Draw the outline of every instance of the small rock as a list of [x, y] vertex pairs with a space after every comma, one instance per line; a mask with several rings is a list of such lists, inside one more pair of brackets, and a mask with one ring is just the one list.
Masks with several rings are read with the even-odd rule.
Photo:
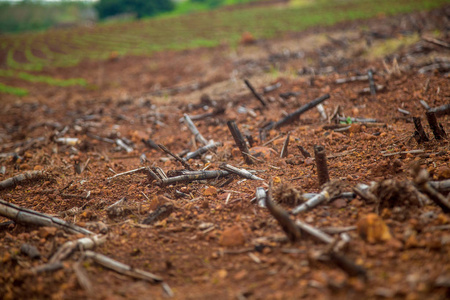
[[359, 124], [351, 124], [350, 129], [349, 127], [349, 132], [352, 133], [358, 133], [362, 131], [361, 125]]
[[217, 189], [213, 186], [209, 186], [211, 187], [206, 188], [203, 193], [204, 196], [213, 196], [217, 195]]
[[364, 140], [373, 140], [377, 139], [377, 137], [371, 134], [365, 133], [363, 133], [361, 138]]
[[371, 213], [363, 217], [358, 221], [357, 226], [357, 231], [361, 238], [370, 243], [374, 243], [385, 242], [391, 240], [392, 236], [386, 223], [376, 214]]
[[58, 229], [55, 227], [40, 227], [38, 232], [38, 236], [41, 238], [47, 238], [49, 236], [54, 236]]
[[244, 269], [240, 271], [234, 275], [234, 279], [238, 281], [239, 281], [245, 278], [248, 274], [247, 270]]
[[241, 36], [240, 43], [244, 45], [247, 45], [252, 44], [256, 42], [256, 40], [253, 35], [249, 32], [244, 32]]
[[160, 222], [164, 220], [170, 216], [170, 214], [174, 211], [174, 207], [171, 203], [168, 203], [161, 205], [154, 211], [145, 218], [142, 222], [142, 224], [144, 224], [149, 225], [159, 221]]
[[347, 206], [347, 201], [344, 199], [338, 199], [334, 201], [333, 201], [331, 205], [336, 208], [342, 208]]
[[221, 270], [217, 271], [216, 276], [217, 274], [217, 278], [221, 279], [225, 279], [228, 275], [228, 272], [224, 269], [219, 269]]
[[442, 166], [435, 170], [435, 175], [437, 178], [437, 180], [442, 180], [449, 179], [450, 177], [450, 167], [446, 166]]
[[42, 256], [41, 255], [39, 251], [35, 246], [25, 243], [21, 246], [20, 250], [22, 254], [24, 254], [33, 259], [38, 259]]
[[206, 222], [202, 222], [198, 227], [199, 229], [203, 231], [204, 230], [208, 229], [215, 226], [214, 225], [213, 223]]
[[226, 229], [222, 232], [219, 242], [221, 246], [229, 247], [243, 245], [245, 242], [245, 236], [243, 231], [241, 227], [236, 225]]
[[309, 165], [313, 165], [314, 163], [314, 159], [310, 157], [306, 158], [304, 162], [306, 163], [304, 164], [308, 166]]
[[239, 148], [234, 148], [231, 150], [231, 154], [233, 158], [238, 158], [242, 156], [241, 151], [240, 152]]
[[250, 154], [255, 157], [266, 160], [272, 157], [276, 157], [277, 156], [277, 152], [273, 149], [268, 147], [258, 146], [257, 146], [249, 149]]

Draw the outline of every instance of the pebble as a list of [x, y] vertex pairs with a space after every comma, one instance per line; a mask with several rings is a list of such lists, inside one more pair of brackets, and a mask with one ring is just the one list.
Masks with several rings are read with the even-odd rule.
[[250, 154], [255, 157], [262, 159], [268, 159], [272, 157], [276, 157], [277, 156], [277, 152], [273, 149], [268, 147], [258, 146], [257, 146], [249, 149]]
[[245, 242], [245, 236], [243, 231], [241, 227], [236, 225], [225, 229], [222, 233], [219, 241], [219, 245], [227, 247], [238, 246], [243, 245]]
[[211, 187], [206, 188], [203, 193], [204, 196], [213, 196], [217, 195], [217, 189], [213, 186], [209, 186]]
[[38, 232], [38, 236], [45, 239], [49, 236], [53, 236], [57, 232], [58, 228], [54, 227], [40, 227]]
[[390, 232], [388, 227], [382, 218], [376, 214], [372, 213], [362, 217], [357, 224], [357, 231], [361, 238], [370, 243], [374, 243], [385, 242], [391, 240], [392, 236]]
[[447, 166], [442, 166], [438, 168], [437, 168], [435, 172], [436, 179], [438, 180], [442, 180], [449, 179], [450, 177], [450, 168]]

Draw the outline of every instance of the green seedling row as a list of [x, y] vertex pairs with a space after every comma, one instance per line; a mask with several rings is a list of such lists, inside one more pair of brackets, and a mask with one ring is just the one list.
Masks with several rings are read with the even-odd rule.
[[20, 96], [24, 96], [28, 95], [28, 91], [25, 89], [10, 86], [0, 83], [0, 93], [12, 94], [13, 95]]
[[10, 70], [0, 70], [0, 77], [9, 77], [18, 78], [26, 81], [33, 82], [38, 82], [56, 86], [64, 87], [76, 85], [82, 86], [86, 86], [87, 82], [84, 79], [80, 78], [62, 79], [58, 79], [53, 77], [41, 75], [35, 75], [24, 72], [18, 72]]

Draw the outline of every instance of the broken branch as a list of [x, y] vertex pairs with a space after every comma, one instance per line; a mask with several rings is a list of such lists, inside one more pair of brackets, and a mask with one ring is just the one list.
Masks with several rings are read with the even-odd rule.
[[246, 85], [258, 101], [265, 107], [267, 107], [267, 103], [266, 102], [262, 97], [262, 96], [257, 93], [251, 84], [246, 78], [244, 81]]
[[245, 153], [249, 153], [249, 151], [246, 143], [244, 139], [235, 122], [233, 121], [228, 121], [227, 124], [230, 131], [234, 139], [236, 144], [240, 150], [244, 159], [245, 163], [249, 164], [253, 163], [252, 159]]
[[244, 178], [255, 180], [265, 180], [254, 175], [248, 171], [244, 169], [240, 169], [228, 164], [224, 163], [219, 166], [219, 167], [224, 170], [228, 171], [228, 172], [236, 174]]
[[330, 181], [328, 170], [327, 161], [325, 150], [324, 146], [319, 145], [315, 145], [314, 147], [315, 159], [317, 169], [319, 185], [320, 186]]
[[161, 144], [159, 144], [160, 149], [174, 158], [182, 164], [185, 168], [189, 170], [193, 170], [191, 166], [187, 162], [177, 155], [173, 153], [163, 145]]
[[292, 122], [299, 118], [300, 115], [313, 108], [319, 104], [330, 98], [330, 94], [326, 94], [322, 96], [318, 98], [317, 98], [301, 107], [287, 116], [275, 123], [272, 123], [265, 127], [264, 130], [269, 130], [283, 126]]
[[42, 226], [48, 226], [60, 228], [65, 230], [71, 233], [80, 233], [86, 235], [92, 234], [92, 232], [88, 230], [73, 224], [71, 224], [61, 219], [57, 218], [38, 212], [28, 209], [20, 207], [0, 199], [0, 216], [2, 216], [12, 220], [17, 223], [33, 225]]
[[134, 278], [146, 280], [152, 282], [161, 282], [162, 278], [149, 272], [144, 271], [139, 269], [136, 269], [130, 266], [117, 261], [99, 253], [94, 252], [88, 249], [84, 254], [86, 258], [87, 257], [93, 259], [97, 263], [104, 267], [108, 268], [121, 274], [129, 276]]
[[11, 188], [15, 186], [20, 183], [23, 183], [24, 181], [28, 181], [30, 182], [39, 180], [47, 177], [46, 173], [42, 171], [34, 171], [30, 172], [26, 172], [4, 180], [0, 182], [0, 190]]
[[286, 211], [279, 206], [272, 202], [272, 198], [273, 180], [270, 180], [269, 187], [269, 191], [265, 203], [267, 208], [272, 215], [278, 222], [289, 239], [292, 242], [298, 241], [301, 237], [301, 233], [297, 226], [291, 219]]
[[190, 130], [194, 135], [196, 140], [204, 145], [206, 145], [208, 144], [207, 140], [203, 137], [189, 116], [190, 115], [184, 114], [184, 119], [186, 123], [186, 124]]

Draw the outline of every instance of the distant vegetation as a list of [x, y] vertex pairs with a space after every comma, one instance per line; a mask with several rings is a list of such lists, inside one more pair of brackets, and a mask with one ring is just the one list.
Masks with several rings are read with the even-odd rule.
[[100, 0], [95, 6], [101, 19], [121, 14], [135, 14], [139, 18], [146, 16], [153, 16], [165, 12], [173, 10], [175, 7], [174, 3], [170, 0], [150, 0], [152, 1], [144, 0]]
[[96, 12], [93, 8], [92, 4], [87, 2], [76, 2], [70, 1], [54, 2], [32, 1], [23, 1], [19, 2], [0, 2], [0, 33], [11, 32], [18, 32], [34, 30], [43, 30], [52, 27], [67, 27], [85, 22], [92, 22], [96, 20]]
[[162, 14], [178, 15], [212, 9], [225, 5], [230, 5], [255, 1], [266, 1], [264, 0], [189, 0], [185, 1], [167, 0], [101, 0], [96, 3], [80, 1], [71, 1], [49, 2], [37, 0], [32, 1], [28, 0], [17, 2], [0, 2], [0, 33], [14, 33], [26, 31], [32, 31], [43, 30], [54, 27], [59, 28], [64, 28], [90, 24], [97, 21], [97, 17], [104, 19], [119, 15], [135, 16], [138, 18], [156, 16]]

